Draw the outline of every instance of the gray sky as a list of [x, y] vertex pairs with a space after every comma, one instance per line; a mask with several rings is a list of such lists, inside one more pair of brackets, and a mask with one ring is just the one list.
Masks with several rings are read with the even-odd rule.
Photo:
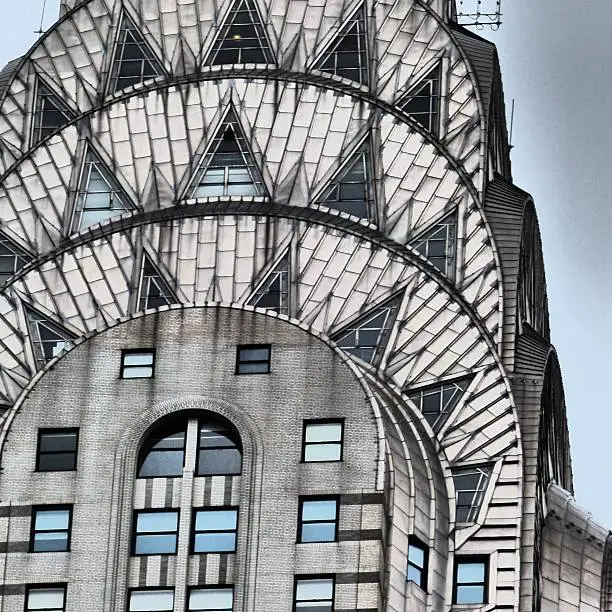
[[[612, 189], [612, 110], [612, 81], [609, 77], [609, 59], [612, 53], [609, 25], [612, 21], [612, 3], [608, 0], [593, 0], [586, 11], [570, 0], [503, 0], [504, 24], [496, 34], [486, 30], [481, 33], [497, 43], [501, 59], [508, 110], [512, 98], [516, 99], [512, 160], [515, 183], [534, 195], [540, 221], [548, 283], [552, 336], [559, 353], [564, 379], [570, 426], [576, 495], [578, 501], [606, 525], [612, 528], [612, 394], [605, 393], [605, 385], [612, 380], [612, 317], [608, 310], [612, 303], [612, 210], [609, 200]], [[24, 53], [37, 37], [33, 32], [39, 28], [43, 0], [1, 0], [3, 10], [0, 28], [0, 65]], [[58, 13], [59, 0], [47, 0], [46, 26], [52, 24]]]

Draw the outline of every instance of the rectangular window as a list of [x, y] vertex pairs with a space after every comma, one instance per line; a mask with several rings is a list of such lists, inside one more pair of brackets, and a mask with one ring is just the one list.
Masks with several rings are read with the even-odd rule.
[[303, 450], [302, 460], [305, 462], [317, 462], [338, 461], [342, 461], [343, 441], [343, 434], [344, 424], [342, 420], [318, 420], [316, 421], [306, 421], [304, 425]]
[[175, 554], [177, 544], [178, 522], [179, 512], [176, 510], [164, 510], [160, 511], [139, 511], [135, 513], [135, 526], [134, 533], [133, 554], [140, 555]]
[[66, 585], [51, 584], [49, 585], [28, 585], [26, 591], [26, 612], [64, 612], [66, 603]]
[[238, 510], [234, 508], [209, 508], [198, 510], [194, 513], [194, 533], [192, 549], [193, 553], [207, 553], [236, 552], [236, 541]]
[[489, 561], [488, 557], [478, 556], [460, 556], [455, 558], [453, 597], [453, 603], [469, 605], [476, 604], [486, 604], [488, 599], [488, 581]]
[[236, 370], [236, 374], [266, 374], [270, 372], [271, 349], [271, 345], [243, 345], [237, 347]]
[[306, 543], [317, 542], [333, 542], [337, 540], [338, 510], [339, 506], [337, 497], [309, 497], [300, 499], [299, 506], [298, 529], [298, 542]]
[[131, 349], [122, 351], [121, 370], [121, 378], [127, 379], [140, 378], [152, 378], [154, 374], [155, 349]]
[[335, 580], [333, 576], [301, 576], [296, 578], [295, 583], [295, 596], [294, 607], [295, 611], [308, 612], [333, 612], [334, 608], [334, 600]]
[[169, 589], [148, 589], [146, 590], [133, 590], [130, 592], [129, 605], [129, 612], [172, 612], [174, 607], [174, 592]]
[[224, 587], [217, 587], [195, 588], [190, 589], [188, 603], [188, 612], [203, 612], [207, 611], [220, 612], [231, 612], [233, 609], [233, 588]]
[[70, 543], [72, 516], [72, 506], [42, 506], [33, 508], [30, 544], [30, 552], [56, 552], [69, 551]]
[[425, 591], [427, 587], [428, 557], [428, 547], [413, 535], [409, 535], [407, 574], [407, 580], [415, 582], [420, 587]]
[[78, 429], [39, 429], [36, 464], [36, 471], [71, 471], [76, 469], [77, 452], [78, 444]]

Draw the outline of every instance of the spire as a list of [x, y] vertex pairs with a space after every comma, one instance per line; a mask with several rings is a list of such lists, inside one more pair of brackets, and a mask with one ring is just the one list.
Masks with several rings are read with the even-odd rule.
[[148, 79], [154, 78], [164, 74], [164, 69], [145, 39], [142, 33], [124, 11], [121, 20], [114, 54], [109, 93], [113, 93], [142, 82]]
[[323, 196], [316, 199], [316, 204], [322, 205], [342, 211], [361, 218], [374, 220], [374, 202], [372, 186], [372, 170], [369, 140], [366, 140], [348, 159], [330, 183], [330, 187], [325, 191]]
[[39, 312], [26, 306], [25, 307], [29, 333], [38, 369], [41, 369], [49, 361], [58, 355], [65, 349], [70, 347], [74, 338], [69, 332]]
[[268, 274], [249, 300], [246, 304], [257, 307], [269, 309], [277, 312], [281, 314], [289, 314], [289, 256], [287, 253]]
[[274, 63], [273, 55], [266, 31], [253, 0], [238, 0], [233, 6], [226, 18], [225, 23], [214, 43], [208, 57], [207, 64], [213, 65], [253, 63], [258, 64], [270, 64]]
[[195, 198], [230, 196], [259, 196], [266, 195], [261, 176], [234, 112], [230, 110], [216, 133], [207, 153], [203, 158], [192, 195]]
[[168, 284], [154, 266], [149, 258], [145, 254], [143, 258], [143, 264], [139, 289], [139, 303], [138, 307], [140, 311], [176, 303], [178, 300]]
[[126, 204], [129, 200], [112, 175], [110, 171], [89, 146], [83, 164], [73, 223], [73, 231], [78, 231], [121, 214], [131, 208]]
[[361, 6], [342, 27], [337, 35], [320, 58], [314, 64], [312, 68], [328, 72], [347, 79], [363, 84], [368, 84], [369, 80], [365, 7]]
[[372, 365], [377, 365], [382, 357], [390, 336], [404, 294], [400, 294], [393, 297], [362, 316], [358, 320], [332, 335], [331, 339], [341, 348], [352, 355]]
[[456, 243], [457, 213], [455, 211], [431, 227], [423, 234], [411, 243], [414, 249], [420, 253], [425, 257], [437, 268], [450, 279], [454, 278]]
[[407, 392], [408, 398], [414, 402], [417, 406], [434, 431], [439, 431], [464, 395], [473, 378], [472, 376], [466, 377], [429, 386]]
[[441, 91], [440, 83], [441, 73], [441, 66], [439, 62], [427, 75], [411, 88], [398, 104], [398, 106], [424, 127], [427, 131], [438, 137], [439, 131], [440, 101]]
[[0, 233], [0, 284], [2, 284], [16, 273], [20, 269], [30, 261], [32, 257], [2, 233]]
[[37, 76], [35, 94], [35, 108], [33, 120], [31, 144], [34, 145], [43, 140], [49, 135], [62, 127], [74, 119], [75, 115], [72, 111], [51, 89], [40, 77]]

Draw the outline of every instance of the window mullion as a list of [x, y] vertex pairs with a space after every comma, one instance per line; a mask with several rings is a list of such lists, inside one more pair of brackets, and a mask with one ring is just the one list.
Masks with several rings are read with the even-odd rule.
[[199, 434], [199, 429], [198, 420], [194, 418], [188, 420], [186, 440], [184, 471], [188, 470], [192, 475], [195, 473], [198, 450]]

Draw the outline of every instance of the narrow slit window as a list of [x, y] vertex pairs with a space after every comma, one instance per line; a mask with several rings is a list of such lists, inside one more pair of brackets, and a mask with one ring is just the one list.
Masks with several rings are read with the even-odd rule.
[[426, 591], [427, 585], [428, 559], [428, 547], [412, 534], [409, 538], [407, 572], [407, 580], [414, 582], [422, 589]]
[[271, 350], [271, 345], [242, 345], [237, 347], [236, 374], [266, 374], [270, 373]]
[[78, 429], [64, 428], [66, 429], [40, 429], [38, 433], [38, 446], [36, 464], [36, 471], [71, 471], [76, 469], [78, 442]]
[[236, 546], [238, 512], [237, 508], [209, 508], [197, 510], [194, 514], [192, 553], [210, 553], [235, 552]]
[[298, 533], [298, 542], [304, 543], [325, 542], [333, 542], [337, 540], [339, 503], [337, 497], [321, 497], [305, 497], [300, 499], [299, 506]]
[[342, 461], [344, 429], [344, 422], [340, 420], [319, 420], [317, 421], [306, 421], [304, 427], [303, 450], [302, 458], [304, 462], [317, 462]]
[[32, 523], [30, 545], [30, 552], [62, 552], [69, 551], [70, 547], [71, 528], [72, 518], [72, 507], [62, 506], [33, 507]]
[[154, 375], [155, 359], [155, 352], [153, 349], [133, 350], [131, 349], [122, 351], [121, 370], [121, 378], [125, 379], [142, 378], [152, 378]]

